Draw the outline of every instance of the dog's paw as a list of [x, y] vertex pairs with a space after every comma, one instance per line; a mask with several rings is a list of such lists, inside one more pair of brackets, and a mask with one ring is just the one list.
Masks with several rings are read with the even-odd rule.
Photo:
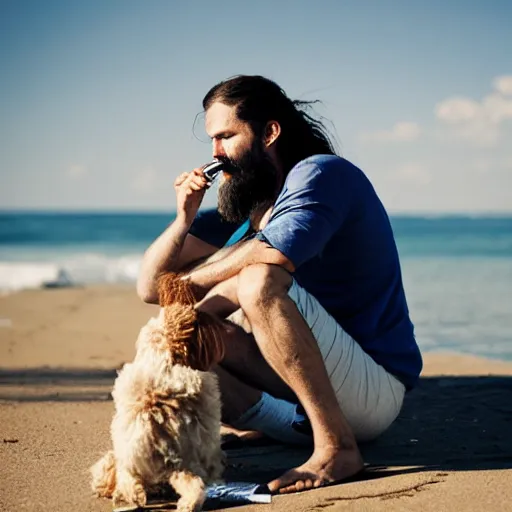
[[171, 475], [170, 482], [174, 489], [181, 496], [177, 503], [177, 512], [195, 512], [200, 511], [204, 502], [206, 497], [205, 490], [205, 485], [203, 479], [197, 475], [191, 473], [187, 471], [177, 471]]
[[113, 503], [115, 507], [125, 504], [131, 505], [135, 505], [139, 507], [144, 507], [147, 502], [147, 496], [145, 490], [141, 484], [136, 484], [128, 491], [122, 492], [118, 490], [114, 493], [113, 499]]
[[133, 491], [133, 493], [132, 502], [136, 504], [141, 507], [145, 506], [147, 502], [147, 496], [143, 486], [139, 483], [138, 483], [134, 486]]
[[201, 511], [203, 502], [198, 502], [195, 500], [181, 498], [178, 501], [176, 507], [176, 512], [197, 512]]
[[92, 478], [91, 483], [91, 487], [95, 495], [99, 497], [111, 498], [116, 487], [116, 467], [114, 453], [113, 451], [109, 451], [89, 469]]
[[142, 481], [133, 475], [128, 471], [124, 470], [120, 470], [118, 474], [118, 478], [116, 490], [113, 498], [115, 506], [123, 502], [129, 505], [135, 505], [142, 507], [146, 505], [147, 499], [146, 493]]
[[113, 502], [114, 507], [118, 507], [126, 503], [123, 493], [120, 490], [116, 489], [112, 496]]

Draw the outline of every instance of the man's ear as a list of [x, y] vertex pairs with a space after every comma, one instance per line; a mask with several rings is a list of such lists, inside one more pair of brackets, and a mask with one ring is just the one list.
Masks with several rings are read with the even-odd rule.
[[265, 129], [264, 140], [265, 146], [268, 147], [272, 145], [278, 138], [281, 132], [281, 127], [279, 122], [273, 120], [268, 122]]

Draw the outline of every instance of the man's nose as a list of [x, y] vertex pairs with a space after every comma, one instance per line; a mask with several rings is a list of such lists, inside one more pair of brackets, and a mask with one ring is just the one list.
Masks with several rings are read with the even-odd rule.
[[221, 139], [214, 139], [212, 142], [212, 154], [213, 158], [225, 157], [226, 156]]

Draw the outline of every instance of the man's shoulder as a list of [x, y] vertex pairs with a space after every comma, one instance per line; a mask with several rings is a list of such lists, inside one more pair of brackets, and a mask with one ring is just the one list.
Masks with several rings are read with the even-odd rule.
[[305, 165], [317, 165], [320, 167], [326, 167], [336, 165], [344, 165], [345, 163], [349, 163], [347, 160], [340, 156], [333, 154], [316, 154], [308, 157], [298, 162], [296, 166]]
[[357, 184], [366, 179], [364, 173], [356, 166], [346, 159], [336, 155], [319, 154], [308, 157], [297, 163], [290, 171], [286, 179], [286, 189], [293, 190], [308, 188], [321, 189], [338, 188], [337, 185], [341, 185], [349, 190], [351, 184]]
[[337, 155], [321, 154], [317, 154], [308, 157], [300, 161], [291, 169], [290, 174], [299, 174], [304, 175], [308, 174], [323, 175], [334, 175], [348, 177], [362, 174], [362, 171], [358, 167], [348, 160]]

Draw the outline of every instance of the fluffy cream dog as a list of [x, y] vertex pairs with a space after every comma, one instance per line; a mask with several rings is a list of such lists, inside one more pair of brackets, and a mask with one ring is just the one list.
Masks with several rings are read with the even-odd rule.
[[166, 274], [159, 282], [161, 310], [157, 318], [152, 318], [141, 330], [136, 343], [136, 355], [133, 362], [124, 365], [115, 382], [113, 392], [115, 413], [111, 426], [113, 448], [91, 467], [92, 487], [98, 496], [113, 498], [116, 506], [123, 503], [145, 506], [148, 493], [170, 484], [179, 495], [178, 510], [182, 512], [200, 509], [205, 499], [205, 485], [220, 480], [223, 469], [223, 456], [220, 445], [220, 421], [221, 405], [217, 377], [207, 370], [222, 357], [222, 326], [213, 318], [194, 309], [194, 298], [186, 283], [176, 275]]

